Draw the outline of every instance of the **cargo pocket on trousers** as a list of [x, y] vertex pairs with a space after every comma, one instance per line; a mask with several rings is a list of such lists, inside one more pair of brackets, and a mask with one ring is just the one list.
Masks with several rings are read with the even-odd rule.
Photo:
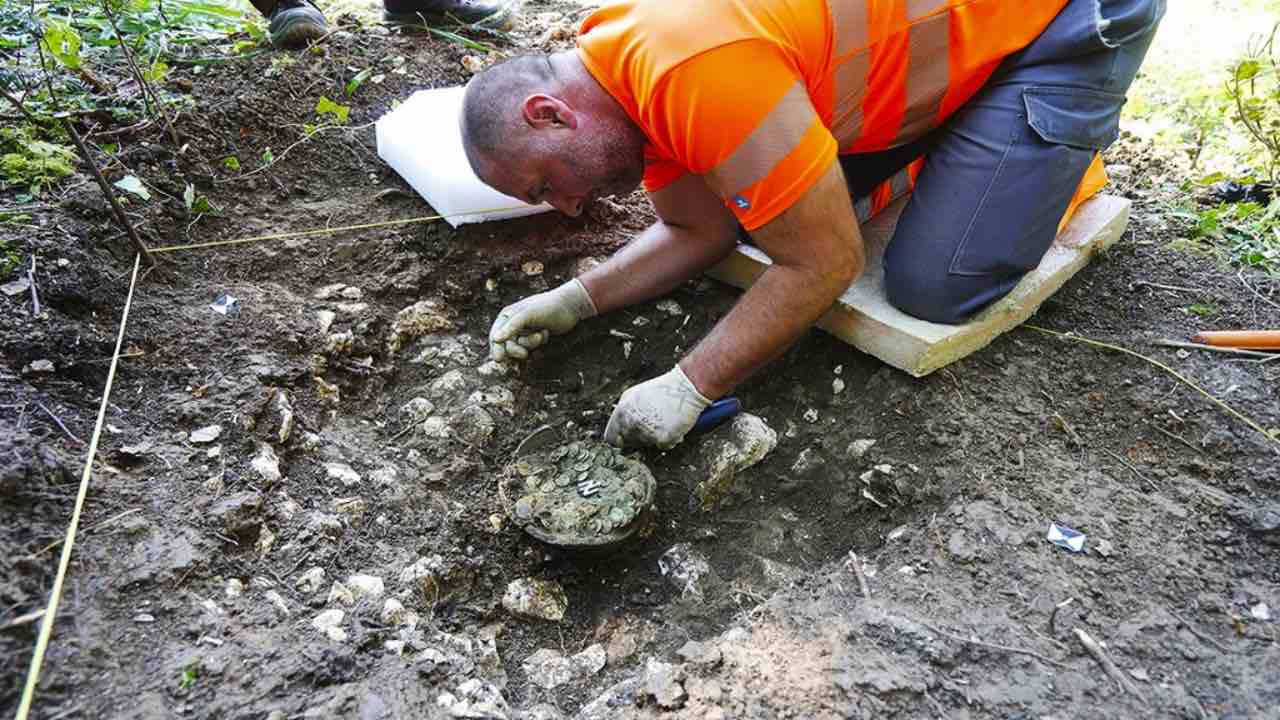
[[1075, 88], [1038, 86], [1030, 86], [1023, 91], [1028, 123], [1044, 142], [1088, 150], [1103, 151], [1118, 138], [1120, 114], [1126, 98], [1122, 95]]
[[1124, 103], [1123, 95], [1059, 86], [1030, 86], [1021, 91], [1025, 115], [1017, 118], [1011, 141], [952, 258], [948, 271], [956, 275], [1006, 277], [1035, 268], [1054, 239], [1058, 224], [1094, 156], [1118, 138], [1120, 109]]

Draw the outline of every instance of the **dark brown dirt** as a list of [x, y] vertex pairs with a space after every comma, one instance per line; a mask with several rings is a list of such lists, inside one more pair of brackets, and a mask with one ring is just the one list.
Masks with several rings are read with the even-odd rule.
[[[603, 560], [562, 556], [506, 526], [493, 527], [495, 478], [519, 440], [544, 423], [571, 437], [598, 436], [621, 390], [665, 370], [732, 306], [736, 292], [704, 280], [673, 293], [683, 312], [671, 317], [650, 304], [587, 322], [509, 377], [479, 375], [489, 322], [504, 304], [564, 281], [583, 258], [608, 255], [651, 219], [640, 194], [602, 204], [578, 220], [549, 216], [453, 229], [439, 223], [172, 255], [139, 284], [81, 530], [33, 717], [447, 717], [437, 698], [475, 677], [502, 687], [513, 718], [543, 703], [570, 717], [612, 685], [621, 705], [584, 711], [583, 717], [664, 716], [644, 687], [646, 657], [669, 661], [688, 638], [713, 641], [725, 659], [689, 673], [681, 717], [1274, 717], [1280, 698], [1276, 623], [1254, 617], [1260, 604], [1280, 613], [1280, 483], [1276, 445], [1169, 375], [1135, 358], [1019, 328], [976, 355], [916, 381], [814, 331], [738, 395], [779, 433], [778, 449], [744, 476], [728, 508], [704, 514], [689, 503], [699, 444], [642, 456], [659, 479], [659, 521], [654, 534]], [[320, 95], [338, 98], [354, 70], [384, 67], [383, 83], [366, 82], [351, 100], [351, 126], [369, 124], [414, 89], [465, 82], [459, 46], [362, 30], [329, 38], [317, 54], [267, 55], [174, 74], [197, 88], [177, 127], [189, 147], [177, 154], [158, 129], [124, 139], [111, 179], [131, 171], [168, 196], [130, 208], [150, 243], [168, 245], [425, 215], [431, 212], [375, 154], [372, 128], [318, 133], [268, 169], [248, 176], [267, 147], [279, 158], [300, 136]], [[79, 176], [22, 228], [0, 224], [0, 233], [37, 261], [42, 316], [32, 317], [29, 296], [0, 299], [0, 657], [0, 713], [15, 708], [39, 623], [11, 624], [44, 605], [83, 461], [91, 432], [124, 299], [132, 256], [87, 178]], [[1167, 210], [1177, 182], [1153, 149], [1125, 140], [1111, 154], [1132, 171], [1117, 187], [1136, 202], [1124, 239], [1043, 306], [1034, 324], [1125, 345], [1169, 364], [1271, 431], [1280, 428], [1280, 365], [1153, 347], [1148, 341], [1223, 326], [1280, 326], [1280, 282], [1169, 249], [1181, 229]], [[523, 659], [544, 646], [571, 653], [598, 641], [611, 650], [606, 670], [545, 691], [522, 670]], [[507, 582], [530, 576], [560, 581], [570, 605], [560, 624], [520, 619], [499, 604]], [[421, 617], [416, 633], [386, 624], [381, 601], [328, 601], [330, 585], [355, 573], [377, 575]], [[429, 297], [442, 301], [452, 327], [391, 353], [384, 342], [397, 311]], [[708, 560], [711, 570], [692, 595], [666, 582], [657, 559], [678, 543]], [[399, 408], [414, 396], [429, 397], [460, 432], [444, 439], [413, 430]], [[399, 574], [420, 558], [438, 555], [453, 579], [433, 598], [416, 596]], [[1074, 639], [1073, 627], [1101, 639], [1142, 696], [1124, 695]], [[483, 387], [509, 390], [511, 407], [487, 406], [494, 432], [485, 439], [462, 398]], [[1076, 556], [1043, 540], [1050, 521], [1089, 533], [1090, 552]], [[262, 443], [274, 445], [285, 479], [267, 483], [249, 465]], [[312, 627], [313, 617], [341, 607], [347, 640], [334, 643]], [[313, 297], [334, 282], [361, 288], [363, 309]], [[337, 312], [331, 333], [351, 332], [350, 349], [332, 351], [315, 318], [321, 308]], [[180, 198], [188, 181], [221, 212], [191, 219]], [[864, 601], [845, 559], [851, 549], [865, 561], [872, 600]], [[292, 435], [281, 443], [276, 398], [283, 392], [296, 414]], [[224, 291], [241, 298], [241, 315], [225, 319], [207, 306]], [[349, 463], [363, 478], [350, 488], [329, 476], [325, 463]], [[495, 637], [498, 664], [480, 650], [433, 652]], [[216, 423], [224, 429], [214, 444], [193, 444], [186, 433]], [[297, 586], [310, 567], [326, 572], [318, 591]], [[363, 513], [340, 512], [335, 499], [361, 498]], [[864, 458], [847, 451], [861, 437], [877, 441]], [[23, 371], [39, 358], [54, 362], [52, 375]], [[452, 370], [463, 390], [431, 388]], [[989, 645], [1030, 649], [1058, 665]], [[528, 259], [546, 264], [541, 276], [521, 272]], [[1217, 308], [1206, 318], [1186, 311], [1196, 302]], [[245, 167], [238, 175], [221, 166], [234, 153]], [[144, 441], [152, 447], [139, 457], [121, 449]]]

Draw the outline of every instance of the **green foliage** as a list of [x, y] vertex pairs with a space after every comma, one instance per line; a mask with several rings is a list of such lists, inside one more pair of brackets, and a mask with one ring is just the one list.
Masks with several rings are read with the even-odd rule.
[[41, 41], [44, 50], [48, 53], [63, 66], [72, 69], [80, 69], [83, 63], [81, 56], [82, 39], [78, 32], [69, 23], [59, 20], [50, 20], [46, 25]]
[[1218, 309], [1217, 306], [1209, 303], [1196, 303], [1186, 308], [1186, 311], [1191, 314], [1202, 317], [1206, 317], [1217, 313]]
[[1177, 211], [1172, 215], [1189, 223], [1190, 240], [1201, 248], [1209, 250], [1234, 264], [1258, 269], [1273, 274], [1280, 274], [1280, 197], [1266, 206], [1254, 202], [1224, 203], [1207, 209]]
[[374, 72], [374, 68], [365, 68], [359, 72], [348, 81], [345, 87], [345, 92], [347, 97], [353, 96], [356, 91]]
[[222, 164], [228, 170], [232, 172], [238, 172], [241, 168], [241, 164], [237, 156], [232, 155], [223, 159]]
[[[8, 239], [0, 239], [0, 280], [7, 280], [17, 271], [21, 264], [21, 255], [15, 246]], [[0, 213], [0, 223], [16, 220], [20, 217], [25, 219], [27, 216], [10, 216], [6, 213]]]
[[327, 115], [331, 115], [337, 124], [343, 124], [347, 123], [350, 110], [349, 106], [344, 105], [337, 103], [326, 96], [321, 96], [318, 101], [315, 108], [316, 114], [322, 118]]
[[178, 688], [181, 690], [187, 690], [193, 687], [197, 682], [199, 678], [200, 665], [198, 661], [185, 666], [180, 674], [178, 681]]
[[189, 212], [196, 214], [217, 214], [217, 210], [211, 203], [206, 196], [197, 194], [193, 184], [188, 183], [184, 191], [183, 197], [186, 208]]
[[0, 188], [26, 187], [31, 195], [37, 195], [50, 184], [73, 174], [76, 155], [69, 147], [37, 138], [37, 131], [30, 126], [0, 128]]
[[1259, 159], [1266, 164], [1265, 171], [1270, 181], [1280, 180], [1280, 51], [1275, 42], [1280, 23], [1272, 29], [1269, 36], [1255, 40], [1231, 67], [1226, 87], [1226, 96], [1233, 104], [1235, 121], [1249, 133], [1263, 154]]

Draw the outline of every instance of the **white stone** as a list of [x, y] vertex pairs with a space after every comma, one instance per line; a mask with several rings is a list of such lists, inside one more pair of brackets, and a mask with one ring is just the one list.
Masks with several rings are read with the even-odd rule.
[[227, 584], [225, 590], [225, 596], [230, 599], [239, 598], [243, 593], [244, 587], [242, 581], [236, 578], [232, 578], [227, 581]]
[[836, 377], [832, 382], [832, 390], [834, 395], [840, 395], [846, 389], [846, 385], [843, 379]]
[[816, 423], [819, 418], [819, 412], [814, 408], [808, 408], [803, 415], [804, 420], [810, 423]]
[[336, 462], [325, 463], [325, 467], [329, 478], [340, 481], [345, 487], [352, 487], [361, 483], [361, 477], [349, 464]]
[[360, 288], [353, 286], [347, 286], [338, 293], [344, 298], [351, 300], [360, 300], [363, 296], [363, 292]]
[[325, 300], [330, 299], [340, 294], [347, 286], [343, 283], [336, 283], [324, 286], [315, 291], [313, 295], [314, 299]]
[[362, 517], [367, 509], [367, 503], [362, 497], [351, 497], [337, 498], [332, 501], [332, 509], [337, 513], [355, 519]]
[[321, 334], [326, 335], [328, 334], [337, 315], [333, 311], [325, 310], [321, 310], [316, 312], [317, 323]]
[[354, 594], [346, 585], [339, 581], [335, 581], [332, 585], [326, 600], [327, 604], [340, 604], [345, 606], [349, 606], [353, 605], [355, 601]]
[[876, 440], [867, 438], [868, 439], [855, 439], [847, 448], [846, 453], [850, 459], [862, 459], [872, 447], [876, 444]]
[[475, 392], [468, 399], [468, 403], [478, 405], [497, 408], [509, 415], [515, 415], [515, 398], [513, 393], [505, 387], [497, 386], [492, 386]]
[[268, 443], [259, 443], [257, 455], [250, 462], [251, 468], [265, 481], [269, 483], [279, 482], [282, 478], [282, 474], [279, 468], [279, 460], [273, 448]]
[[388, 598], [385, 602], [380, 616], [383, 623], [392, 627], [406, 626], [412, 629], [418, 624], [419, 618], [417, 613], [408, 609], [398, 600], [394, 598]]
[[593, 675], [598, 673], [607, 665], [607, 653], [603, 645], [597, 643], [590, 646], [570, 658], [572, 664], [576, 672], [581, 675]]
[[401, 407], [400, 412], [402, 415], [407, 417], [412, 421], [420, 421], [431, 415], [435, 408], [435, 404], [431, 401], [422, 397], [415, 397], [408, 401]]
[[567, 596], [562, 586], [557, 582], [533, 578], [522, 578], [509, 583], [502, 599], [503, 606], [510, 612], [520, 616], [554, 622], [562, 620], [568, 606]]
[[392, 323], [387, 340], [388, 351], [395, 354], [410, 341], [422, 335], [453, 329], [453, 324], [446, 314], [447, 308], [441, 299], [425, 299], [399, 311]]
[[431, 416], [422, 421], [420, 428], [421, 432], [425, 437], [439, 439], [446, 439], [450, 437], [452, 433], [447, 419], [440, 416]]
[[291, 614], [289, 609], [283, 597], [276, 590], [270, 590], [265, 593], [266, 599], [283, 615], [287, 616]]
[[510, 369], [507, 364], [489, 360], [484, 363], [477, 368], [477, 373], [482, 376], [487, 377], [504, 377], [509, 374]]
[[384, 594], [385, 588], [382, 578], [365, 574], [355, 574], [348, 577], [346, 585], [356, 600], [376, 600]]
[[255, 545], [255, 549], [258, 553], [260, 557], [264, 557], [270, 552], [274, 545], [276, 538], [276, 534], [267, 527], [263, 526], [259, 529], [259, 534]]
[[679, 304], [675, 301], [670, 299], [666, 299], [658, 302], [656, 305], [657, 310], [673, 317], [677, 317], [683, 314], [683, 310]]
[[205, 444], [213, 442], [221, 436], [223, 429], [221, 425], [217, 424], [213, 424], [196, 430], [191, 433], [189, 437], [190, 442], [197, 444]]
[[40, 359], [29, 363], [24, 369], [24, 374], [48, 374], [54, 372], [55, 367], [52, 361], [45, 359]]
[[719, 504], [732, 490], [737, 475], [761, 461], [776, 447], [778, 440], [777, 433], [765, 423], [763, 419], [749, 413], [741, 413], [732, 420], [727, 433], [719, 432], [710, 434], [700, 443], [699, 452], [706, 477], [695, 486], [694, 493], [703, 510], [710, 510]]
[[571, 661], [558, 651], [551, 649], [543, 648], [526, 658], [522, 664], [522, 668], [530, 681], [544, 689], [550, 690], [560, 686], [572, 680], [575, 674]]
[[312, 626], [334, 642], [346, 642], [347, 634], [341, 626], [345, 617], [344, 611], [337, 609], [331, 609], [320, 613], [312, 621]]
[[322, 567], [314, 566], [299, 576], [294, 585], [302, 592], [308, 594], [316, 592], [323, 587], [325, 580], [325, 572]]

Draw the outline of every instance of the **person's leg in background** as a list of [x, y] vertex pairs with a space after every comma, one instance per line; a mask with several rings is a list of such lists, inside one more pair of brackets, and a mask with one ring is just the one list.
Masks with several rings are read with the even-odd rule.
[[[405, 25], [436, 24], [445, 25], [468, 24], [496, 25], [506, 21], [515, 0], [384, 0], [384, 21]], [[311, 0], [249, 0], [269, 21], [268, 33], [274, 47], [281, 48], [299, 48], [324, 36], [329, 30], [322, 12]]]
[[1006, 294], [1038, 263], [1053, 242], [1060, 221], [1095, 155], [1115, 140], [1124, 94], [1133, 80], [1165, 9], [1165, 0], [1072, 0], [1034, 43], [1005, 61], [985, 87], [933, 135], [925, 163], [884, 258], [888, 301], [908, 314], [937, 323], [961, 323]]

